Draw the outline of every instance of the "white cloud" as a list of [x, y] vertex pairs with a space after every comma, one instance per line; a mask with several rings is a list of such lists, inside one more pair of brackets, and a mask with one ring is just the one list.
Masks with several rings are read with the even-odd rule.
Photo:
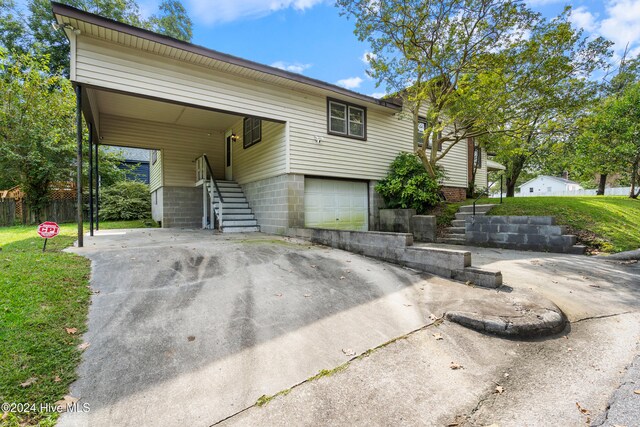
[[361, 60], [364, 64], [368, 66], [370, 64], [370, 60], [372, 59], [376, 59], [377, 57], [378, 56], [368, 51], [365, 51], [362, 56], [361, 59]]
[[373, 93], [372, 93], [368, 96], [379, 99], [382, 98], [387, 95], [385, 92], [375, 92]]
[[613, 0], [608, 3], [606, 7], [606, 13], [607, 17], [600, 22], [599, 33], [616, 44], [616, 50], [623, 50], [628, 42], [632, 47], [640, 42], [640, 6], [640, 0]]
[[350, 78], [342, 79], [337, 81], [336, 84], [343, 87], [347, 89], [354, 89], [359, 87], [363, 81], [363, 79], [359, 77], [352, 77]]
[[307, 69], [313, 65], [311, 64], [293, 63], [289, 63], [282, 61], [277, 61], [273, 63], [272, 62], [271, 66], [277, 68], [288, 71], [301, 74]]
[[582, 6], [572, 10], [570, 18], [569, 19], [576, 28], [581, 28], [588, 32], [592, 32], [597, 29], [596, 21], [597, 15], [592, 14], [586, 7]]
[[284, 9], [291, 8], [302, 11], [311, 8], [316, 5], [322, 3], [327, 0], [241, 0], [237, 1], [223, 0], [187, 0], [186, 4], [191, 16], [198, 20], [211, 24], [215, 23], [228, 22], [247, 17], [254, 18], [267, 15], [273, 12]]

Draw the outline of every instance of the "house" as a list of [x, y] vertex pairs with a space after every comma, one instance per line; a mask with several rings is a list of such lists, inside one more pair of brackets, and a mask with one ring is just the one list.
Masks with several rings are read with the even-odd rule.
[[583, 190], [583, 187], [577, 182], [569, 180], [566, 171], [562, 177], [558, 177], [543, 175], [541, 175], [519, 186], [521, 196], [534, 195], [543, 195], [548, 193], [561, 192], [568, 192], [572, 191]]
[[120, 155], [123, 159], [119, 166], [120, 168], [125, 170], [127, 179], [144, 183], [149, 185], [150, 167], [150, 163], [157, 155], [153, 151], [139, 148], [119, 147], [108, 147], [107, 151]]
[[[221, 216], [224, 231], [260, 230], [269, 233], [283, 234], [293, 227], [314, 227], [372, 231], [378, 228], [378, 211], [384, 204], [374, 190], [375, 183], [386, 175], [390, 164], [400, 151], [412, 151], [413, 124], [397, 103], [374, 98], [308, 77], [246, 60], [140, 29], [57, 3], [51, 3], [55, 18], [68, 37], [71, 48], [70, 77], [79, 95], [81, 112], [91, 125], [93, 142], [154, 150], [156, 158], [151, 161], [150, 171], [153, 217], [165, 227], [211, 227]], [[447, 174], [443, 192], [452, 200], [464, 199], [474, 155], [474, 141], [455, 145], [441, 163]], [[485, 160], [476, 176], [480, 188], [486, 186], [486, 153], [479, 152]]]

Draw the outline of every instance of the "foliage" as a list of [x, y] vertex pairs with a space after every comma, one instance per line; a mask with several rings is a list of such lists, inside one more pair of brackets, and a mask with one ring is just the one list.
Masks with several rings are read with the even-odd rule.
[[[55, 23], [51, 10], [51, 4], [49, 0], [27, 0], [28, 14], [24, 14], [20, 9], [16, 8], [13, 0], [2, 0], [0, 4], [0, 43], [12, 51], [23, 53], [31, 51], [49, 55], [50, 59], [50, 73], [61, 72], [64, 76], [69, 76], [69, 44], [62, 29], [55, 30], [51, 25]], [[179, 0], [164, 0], [159, 7], [159, 13], [146, 20], [141, 16], [138, 4], [135, 0], [66, 0], [61, 3], [108, 18], [134, 26], [148, 29], [189, 42], [192, 35], [192, 23], [188, 16], [184, 7]]]
[[[490, 211], [489, 215], [533, 215], [554, 216], [558, 224], [569, 226], [571, 234], [576, 234], [580, 242], [591, 248], [607, 252], [616, 252], [640, 249], [640, 229], [637, 225], [640, 221], [640, 201], [618, 196], [585, 196], [583, 197], [519, 197], [504, 199], [503, 204], [496, 206]], [[478, 203], [495, 203], [495, 199], [483, 199]]]
[[158, 33], [184, 41], [190, 41], [192, 37], [192, 22], [188, 15], [186, 10], [180, 1], [174, 0], [163, 0], [159, 7], [159, 14], [152, 16], [149, 20], [148, 25], [150, 29]]
[[104, 189], [101, 193], [101, 205], [99, 213], [101, 220], [125, 220], [146, 219], [151, 217], [151, 200], [148, 185], [134, 181], [122, 181]]
[[[372, 49], [369, 74], [399, 97], [412, 116], [414, 124], [414, 150], [431, 176], [435, 176], [436, 163], [446, 156], [455, 145], [470, 138], [481, 139], [484, 145], [488, 137], [503, 157], [496, 159], [507, 164], [508, 186], [514, 186], [519, 174], [534, 155], [562, 138], [561, 134], [568, 129], [578, 109], [595, 91], [587, 76], [595, 69], [603, 68], [610, 44], [600, 37], [589, 41], [570, 26], [570, 8], [555, 19], [547, 20], [527, 8], [524, 3], [516, 0], [397, 0], [391, 1], [337, 0], [342, 12], [356, 19], [356, 33], [360, 40], [369, 42]], [[423, 122], [425, 131], [420, 136], [418, 122]], [[429, 146], [442, 146], [442, 150], [430, 150]]]
[[434, 179], [427, 173], [417, 157], [413, 154], [409, 153], [400, 153], [391, 164], [389, 174], [375, 186], [375, 190], [383, 197], [385, 204], [388, 208], [413, 208], [419, 213], [423, 213], [441, 201], [439, 180], [444, 176], [439, 171], [437, 177]]
[[[47, 252], [42, 252], [43, 239], [37, 236], [34, 227], [18, 227], [0, 228], [0, 245], [2, 249], [0, 288], [0, 365], [0, 401], [5, 402], [36, 402], [36, 412], [13, 414], [7, 421], [17, 426], [28, 424], [53, 425], [58, 413], [40, 411], [40, 403], [52, 405], [66, 394], [70, 385], [77, 377], [76, 368], [81, 358], [81, 352], [76, 348], [81, 342], [80, 336], [86, 329], [86, 319], [90, 295], [88, 284], [91, 263], [86, 259], [61, 250], [73, 244], [74, 228], [71, 226], [62, 230], [61, 234], [47, 243]], [[75, 334], [66, 333], [65, 328], [76, 328]], [[30, 379], [34, 379], [31, 385], [23, 387]]]
[[74, 130], [75, 107], [73, 91], [70, 82], [58, 75], [48, 75], [48, 58], [38, 58], [28, 55], [19, 55], [9, 58], [5, 52], [0, 52], [0, 169], [4, 177], [12, 177], [15, 185], [20, 185], [26, 194], [28, 205], [38, 214], [48, 200], [48, 190], [50, 182], [69, 180], [69, 163], [73, 159], [74, 145]]

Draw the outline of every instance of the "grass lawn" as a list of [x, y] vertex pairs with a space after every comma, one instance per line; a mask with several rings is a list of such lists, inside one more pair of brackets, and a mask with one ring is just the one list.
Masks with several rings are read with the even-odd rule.
[[[0, 227], [0, 344], [0, 404], [13, 402], [35, 404], [37, 410], [18, 413], [0, 410], [0, 426], [41, 425], [46, 426], [54, 424], [59, 414], [40, 410], [40, 404], [53, 404], [67, 394], [69, 386], [76, 378], [76, 368], [81, 359], [80, 336], [86, 329], [86, 321], [91, 291], [89, 287], [90, 263], [87, 259], [61, 251], [73, 244], [78, 227], [74, 224], [62, 224], [60, 235], [48, 241], [46, 252], [42, 252], [43, 240], [36, 233], [36, 226]], [[144, 227], [144, 221], [102, 222], [100, 229]]]
[[[576, 234], [580, 242], [590, 248], [606, 252], [617, 252], [631, 250], [640, 248], [640, 201], [621, 196], [585, 196], [583, 197], [525, 197], [503, 198], [503, 205], [498, 205], [491, 210], [489, 215], [532, 215], [555, 216], [557, 224], [569, 226], [571, 234]], [[497, 199], [482, 199], [478, 203], [496, 203]]]

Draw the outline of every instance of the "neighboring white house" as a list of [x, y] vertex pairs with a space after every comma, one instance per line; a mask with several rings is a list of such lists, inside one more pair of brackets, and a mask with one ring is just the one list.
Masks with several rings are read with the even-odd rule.
[[[390, 164], [400, 151], [413, 151], [413, 122], [398, 103], [366, 96], [335, 85], [184, 42], [53, 2], [53, 14], [70, 41], [70, 79], [81, 95], [83, 116], [93, 129], [93, 140], [101, 144], [149, 149], [154, 153], [150, 168], [153, 215], [165, 227], [211, 226], [211, 205], [218, 202], [205, 166], [205, 153], [224, 197], [222, 228], [231, 231], [247, 226], [269, 233], [287, 233], [289, 228], [310, 227], [368, 230], [377, 230], [382, 199], [374, 190], [375, 183], [386, 176]], [[473, 138], [456, 144], [440, 162], [446, 173], [443, 192], [452, 200], [464, 199], [471, 175], [475, 146]], [[483, 159], [475, 178], [480, 188], [486, 186], [487, 166], [486, 151], [475, 151]]]
[[519, 186], [521, 196], [534, 195], [541, 195], [549, 193], [562, 192], [568, 192], [580, 190], [584, 188], [578, 183], [565, 178], [543, 175], [541, 175]]

